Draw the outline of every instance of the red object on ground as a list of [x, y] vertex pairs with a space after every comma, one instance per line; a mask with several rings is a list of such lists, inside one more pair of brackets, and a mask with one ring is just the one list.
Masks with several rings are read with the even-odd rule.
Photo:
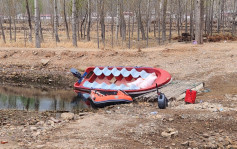
[[189, 89], [186, 90], [185, 103], [190, 103], [194, 104], [195, 103], [196, 95], [197, 91]]
[[113, 95], [107, 95], [103, 94], [100, 92], [95, 90], [91, 90], [90, 97], [91, 95], [91, 100], [92, 100], [94, 104], [102, 104], [109, 103], [124, 102], [131, 102], [133, 101], [132, 97], [131, 97], [125, 92], [121, 90], [119, 90]]
[[1, 141], [1, 144], [5, 144], [9, 142], [6, 141]]

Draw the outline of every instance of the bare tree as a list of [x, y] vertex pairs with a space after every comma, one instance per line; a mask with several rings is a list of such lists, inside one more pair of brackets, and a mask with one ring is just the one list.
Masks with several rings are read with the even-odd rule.
[[30, 13], [28, 0], [24, 0], [26, 1], [26, 8], [28, 17], [29, 29], [29, 41], [32, 42], [32, 30], [31, 17]]
[[38, 0], [34, 0], [35, 10], [35, 46], [36, 48], [40, 48], [41, 47], [41, 43], [39, 34], [40, 30], [40, 20], [39, 22], [40, 18], [39, 13]]
[[10, 43], [12, 40], [12, 12], [11, 8], [12, 4], [12, 0], [8, 0], [7, 2], [9, 10], [8, 8], [9, 25], [9, 29]]
[[73, 0], [72, 3], [72, 30], [73, 34], [72, 32], [73, 46], [76, 47], [77, 47], [77, 38], [76, 31], [77, 33], [76, 28], [76, 0]]
[[97, 34], [97, 45], [99, 49], [99, 17], [98, 4], [98, 0], [96, 0], [96, 9], [97, 19], [96, 20], [97, 24], [96, 22]]
[[126, 38], [126, 24], [124, 16], [124, 1], [122, 0], [120, 0], [120, 35], [121, 35], [123, 42]]
[[188, 31], [188, 2], [189, 1], [185, 0], [185, 33], [189, 32]]
[[69, 32], [68, 24], [67, 21], [66, 8], [65, 0], [63, 0], [63, 9], [64, 19], [66, 30], [67, 39], [70, 39]]
[[100, 8], [99, 6], [100, 10], [100, 17], [101, 31], [101, 35], [104, 46], [105, 48], [105, 28], [104, 13], [104, 0], [100, 0]]
[[54, 0], [54, 31], [56, 42], [60, 42], [60, 40], [58, 34], [58, 15], [57, 10], [58, 12], [57, 7], [57, 0]]
[[[194, 23], [193, 18], [194, 12], [193, 14], [194, 10], [194, 0], [191, 0], [190, 5], [191, 3], [191, 8], [190, 12], [191, 10], [190, 15], [190, 35], [191, 39], [193, 39], [194, 34], [193, 36], [194, 33], [193, 32], [194, 29], [193, 28], [194, 24], [193, 26]], [[192, 41], [192, 40], [191, 40], [191, 41]]]
[[146, 20], [147, 26], [147, 38], [146, 45], [148, 48], [149, 41], [148, 43], [149, 37], [149, 21], [150, 13], [149, 15], [150, 9], [150, 0], [148, 0], [147, 7], [147, 22]]
[[90, 35], [91, 21], [91, 3], [92, 5], [91, 0], [88, 0], [88, 20], [87, 33], [87, 41], [90, 41]]
[[195, 5], [195, 15], [196, 13], [195, 20], [196, 20], [195, 25], [195, 40], [196, 40], [198, 44], [202, 44], [203, 42], [203, 13], [204, 1], [202, 0], [196, 0]]
[[232, 33], [231, 31], [232, 36], [236, 36], [236, 33], [235, 35], [236, 31], [236, 27], [237, 23], [236, 19], [237, 11], [237, 0], [235, 0], [234, 3], [233, 15], [232, 22]]
[[120, 12], [120, 9], [119, 0], [117, 0], [117, 15], [116, 28], [116, 41], [118, 41], [118, 35], [119, 29], [120, 15], [119, 16]]
[[161, 10], [163, 10], [162, 19], [162, 42], [164, 43], [166, 40], [166, 16], [167, 4], [167, 0], [163, 0], [163, 4], [161, 5], [163, 5], [163, 9]]
[[169, 26], [169, 42], [171, 42], [172, 34], [172, 20], [173, 8], [173, 4], [171, 0], [170, 1], [170, 13], [169, 18], [170, 16], [169, 21], [170, 25]]
[[140, 40], [139, 33], [141, 30], [142, 40], [145, 40], [146, 39], [144, 27], [142, 22], [141, 11], [141, 4], [142, 0], [138, 0], [138, 9], [136, 13], [137, 13], [137, 17], [138, 27], [138, 40]]
[[2, 23], [2, 18], [0, 16], [0, 26], [2, 34], [3, 42], [6, 43], [5, 35], [4, 30]]
[[113, 2], [115, 2], [111, 0], [111, 11], [110, 9], [112, 17], [111, 24], [111, 43], [113, 49], [114, 43], [114, 17], [113, 6]]
[[[129, 35], [128, 39], [129, 37], [129, 43], [128, 44], [129, 50], [131, 46], [131, 42], [130, 31], [130, 12], [129, 10], [129, 14], [128, 25], [128, 31]], [[130, 11], [130, 2], [128, 2], [128, 7]]]

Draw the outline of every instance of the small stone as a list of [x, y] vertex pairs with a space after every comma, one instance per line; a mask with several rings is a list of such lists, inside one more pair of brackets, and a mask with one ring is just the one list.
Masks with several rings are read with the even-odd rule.
[[56, 119], [52, 117], [50, 118], [54, 123], [58, 123], [62, 121]]
[[33, 126], [29, 128], [31, 129], [29, 130], [36, 131], [37, 129], [37, 128]]
[[237, 145], [229, 145], [228, 144], [227, 149], [237, 149]]
[[37, 145], [36, 148], [41, 149], [39, 148], [44, 148], [46, 146], [44, 145]]
[[217, 145], [210, 142], [206, 144], [205, 147], [206, 148], [214, 149], [217, 148]]
[[171, 134], [166, 132], [162, 132], [161, 135], [163, 137], [167, 137], [165, 138], [171, 137]]
[[182, 146], [189, 146], [189, 141], [184, 141], [186, 142], [181, 143]]
[[196, 141], [189, 141], [189, 146], [193, 147], [197, 147], [198, 146]]
[[62, 119], [65, 120], [70, 120], [74, 119], [74, 113], [62, 113], [61, 116]]
[[111, 114], [113, 112], [110, 111], [106, 111], [107, 114]]
[[172, 118], [167, 119], [170, 121], [174, 121], [174, 119]]
[[44, 66], [46, 66], [49, 62], [51, 60], [47, 59], [41, 59], [41, 64]]
[[79, 113], [79, 116], [83, 116], [87, 114], [85, 113]]
[[221, 137], [219, 137], [218, 140], [220, 142], [222, 142], [224, 139]]
[[178, 131], [174, 131], [170, 133], [171, 135], [171, 137], [176, 137], [178, 135]]
[[203, 136], [204, 138], [208, 138], [210, 136], [206, 133], [204, 133]]

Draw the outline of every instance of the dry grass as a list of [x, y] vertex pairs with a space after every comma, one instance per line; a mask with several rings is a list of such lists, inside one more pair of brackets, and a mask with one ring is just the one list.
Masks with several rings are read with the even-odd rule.
[[211, 42], [218, 42], [222, 40], [227, 40], [236, 41], [237, 39], [237, 37], [235, 37], [229, 34], [216, 34], [218, 35], [208, 36], [208, 41]]
[[[56, 43], [55, 39], [53, 37], [51, 26], [44, 26], [47, 30], [43, 30], [44, 42], [41, 43], [41, 47], [44, 48], [73, 48], [72, 39], [68, 40], [66, 37], [66, 34], [64, 30], [59, 30], [59, 37], [61, 42]], [[32, 43], [27, 40], [29, 39], [24, 39], [24, 30], [17, 30], [17, 38], [16, 42], [14, 41], [10, 41], [9, 33], [8, 29], [6, 32], [5, 30], [6, 39], [6, 43], [3, 43], [3, 42], [0, 35], [0, 47], [8, 47], [29, 48], [35, 48], [34, 33], [33, 36], [33, 41]], [[136, 29], [135, 29], [132, 37], [132, 33], [131, 31], [130, 38], [131, 36], [130, 43], [130, 48], [133, 49], [137, 49], [139, 50], [148, 47], [153, 47], [158, 46], [156, 45], [162, 44], [162, 40], [160, 39], [160, 44], [159, 42], [158, 38], [159, 34], [160, 33], [156, 32], [156, 38], [153, 31], [149, 32], [149, 40], [148, 45], [147, 47], [147, 42], [146, 40], [142, 40], [138, 41], [137, 38], [137, 31]], [[126, 40], [123, 41], [119, 35], [119, 40], [116, 40], [115, 35], [116, 34], [114, 31], [113, 40], [113, 47], [112, 44], [112, 35], [109, 27], [106, 30], [106, 38], [105, 45], [102, 41], [101, 36], [100, 39], [100, 49], [128, 49], [128, 43], [129, 45], [128, 36], [129, 36], [127, 31], [127, 35]], [[95, 49], [98, 47], [97, 42], [97, 33], [95, 28], [91, 32], [91, 41], [87, 43], [86, 36], [85, 39], [80, 38], [78, 42], [78, 47], [81, 48]], [[209, 42], [216, 42], [222, 40], [235, 40], [237, 39], [228, 34], [225, 35], [219, 35], [209, 36], [208, 39]], [[179, 38], [175, 29], [172, 33], [172, 41], [170, 42], [176, 42], [176, 40], [180, 39], [180, 36]], [[14, 38], [14, 34], [12, 30], [12, 35]], [[72, 33], [70, 31], [70, 39]], [[167, 35], [170, 33], [167, 30]], [[17, 26], [20, 27], [20, 24]], [[140, 37], [141, 39], [141, 35], [140, 33]], [[167, 40], [168, 40], [168, 36], [167, 36]], [[160, 37], [161, 38], [161, 34]]]

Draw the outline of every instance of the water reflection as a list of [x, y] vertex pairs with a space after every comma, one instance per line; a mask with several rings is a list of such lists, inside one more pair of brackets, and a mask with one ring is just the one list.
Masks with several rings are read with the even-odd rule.
[[85, 109], [89, 109], [91, 108], [90, 101], [87, 99], [88, 95], [84, 94], [78, 94], [78, 95], [71, 90], [70, 91], [60, 90], [51, 90], [45, 89], [43, 90], [35, 89], [11, 87], [0, 87], [0, 109], [11, 109], [37, 111], [71, 111], [71, 112], [84, 110]]

